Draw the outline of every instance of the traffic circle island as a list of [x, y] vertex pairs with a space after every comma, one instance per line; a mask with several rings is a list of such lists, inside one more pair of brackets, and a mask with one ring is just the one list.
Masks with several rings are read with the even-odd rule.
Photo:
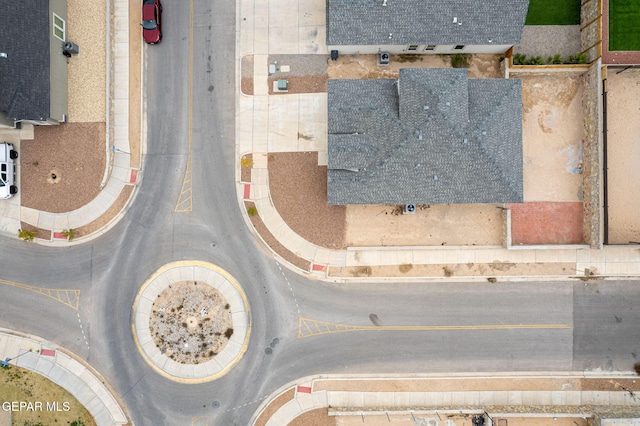
[[185, 383], [199, 383], [213, 380], [227, 373], [241, 358], [246, 350], [251, 328], [247, 299], [238, 283], [228, 272], [213, 264], [199, 261], [181, 261], [167, 264], [156, 271], [142, 286], [133, 304], [133, 334], [137, 345], [146, 361], [155, 371], [169, 379]]

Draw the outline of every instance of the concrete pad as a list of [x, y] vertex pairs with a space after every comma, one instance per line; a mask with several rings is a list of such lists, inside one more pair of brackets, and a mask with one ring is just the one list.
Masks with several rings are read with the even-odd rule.
[[313, 399], [313, 403], [314, 407], [324, 407], [328, 406], [327, 392], [325, 391], [321, 391], [317, 392], [312, 392], [311, 395]]
[[351, 391], [353, 392], [349, 392], [347, 397], [348, 401], [348, 405], [346, 406], [355, 407], [363, 407], [365, 399], [364, 400], [365, 393], [363, 392]]
[[299, 94], [298, 128], [297, 143], [297, 151], [327, 151], [328, 147], [327, 136], [328, 117], [327, 102], [327, 93], [313, 94]]
[[20, 218], [23, 221], [33, 225], [37, 225], [39, 216], [39, 211], [29, 208], [25, 207], [21, 207]]
[[183, 266], [178, 268], [178, 269], [180, 276], [180, 281], [193, 281], [194, 279], [194, 267], [192, 266]]
[[523, 403], [523, 392], [521, 391], [509, 391], [508, 394], [508, 404], [511, 405], [522, 405]]
[[[281, 26], [277, 27], [271, 26], [269, 29], [269, 53], [288, 54], [299, 54], [298, 43], [298, 27], [296, 26], [286, 25], [288, 26]], [[296, 21], [297, 19], [297, 12], [296, 14]]]
[[323, 25], [317, 25], [315, 26], [304, 26], [298, 28], [298, 52], [301, 54], [327, 54], [326, 37], [326, 27]]
[[47, 359], [41, 356], [37, 358], [37, 361], [36, 366], [34, 370], [47, 377], [54, 366], [54, 364], [53, 360]]
[[606, 263], [604, 273], [614, 275], [636, 275], [640, 274], [640, 263], [622, 262], [619, 263]]
[[327, 394], [328, 405], [334, 407], [340, 407], [349, 406], [349, 392], [343, 391], [328, 391]]
[[309, 394], [307, 395], [297, 395], [296, 399], [302, 411], [306, 411], [310, 410], [314, 408], [313, 400], [312, 396]]
[[287, 95], [283, 96], [269, 96], [269, 121], [268, 148], [269, 152], [280, 152], [293, 151], [297, 150], [296, 142], [298, 139], [298, 119], [299, 95]]
[[441, 392], [437, 393], [437, 406], [450, 406], [453, 404], [453, 400], [452, 393], [450, 392]]

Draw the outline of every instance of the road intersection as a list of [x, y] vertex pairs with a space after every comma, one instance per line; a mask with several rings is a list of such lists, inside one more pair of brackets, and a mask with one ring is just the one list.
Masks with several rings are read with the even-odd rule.
[[[311, 375], [419, 374], [460, 372], [541, 371], [629, 371], [638, 352], [640, 287], [637, 280], [482, 282], [471, 283], [388, 280], [381, 282], [334, 284], [293, 272], [275, 260], [248, 228], [248, 219], [241, 213], [237, 177], [238, 148], [233, 103], [236, 98], [236, 25], [246, 14], [237, 15], [236, 2], [191, 1], [188, 6], [165, 1], [163, 24], [167, 30], [162, 44], [145, 50], [146, 136], [142, 177], [126, 213], [101, 236], [61, 247], [27, 244], [7, 235], [0, 236], [5, 255], [0, 258], [0, 277], [3, 288], [1, 327], [41, 337], [71, 351], [102, 374], [124, 404], [133, 424], [205, 424], [246, 425], [264, 400], [286, 384]], [[172, 262], [193, 260], [211, 263], [230, 273], [244, 290], [250, 308], [252, 331], [245, 354], [225, 376], [204, 383], [184, 384], [159, 375], [137, 349], [131, 330], [134, 312], [132, 308], [140, 287], [157, 269]]]

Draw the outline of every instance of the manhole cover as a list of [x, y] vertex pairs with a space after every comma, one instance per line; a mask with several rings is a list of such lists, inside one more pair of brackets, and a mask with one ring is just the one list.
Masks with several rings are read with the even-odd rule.
[[268, 355], [272, 354], [273, 350], [271, 347], [267, 347], [266, 349], [265, 347], [265, 353]]
[[213, 401], [211, 405], [212, 405], [213, 408], [219, 408], [220, 404], [219, 401]]

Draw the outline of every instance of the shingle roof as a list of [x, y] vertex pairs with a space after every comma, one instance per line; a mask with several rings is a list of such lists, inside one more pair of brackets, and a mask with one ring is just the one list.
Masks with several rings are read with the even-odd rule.
[[[419, 44], [450, 45], [460, 44], [465, 45], [514, 45], [519, 43], [528, 8], [529, 0], [327, 0], [327, 42], [328, 46], [339, 45], [398, 45]], [[453, 22], [455, 16], [457, 23]]]
[[400, 69], [400, 79], [336, 80], [330, 79], [328, 83], [328, 199], [330, 204], [446, 204], [523, 202], [522, 112], [520, 79], [467, 79], [467, 69]]
[[12, 119], [28, 119], [39, 120], [48, 118], [50, 113], [50, 78], [49, 45], [50, 41], [49, 2], [40, 0], [0, 0], [0, 16], [2, 16], [2, 25], [0, 25], [0, 51], [7, 54], [6, 58], [0, 57], [0, 111], [6, 111], [8, 117]]

